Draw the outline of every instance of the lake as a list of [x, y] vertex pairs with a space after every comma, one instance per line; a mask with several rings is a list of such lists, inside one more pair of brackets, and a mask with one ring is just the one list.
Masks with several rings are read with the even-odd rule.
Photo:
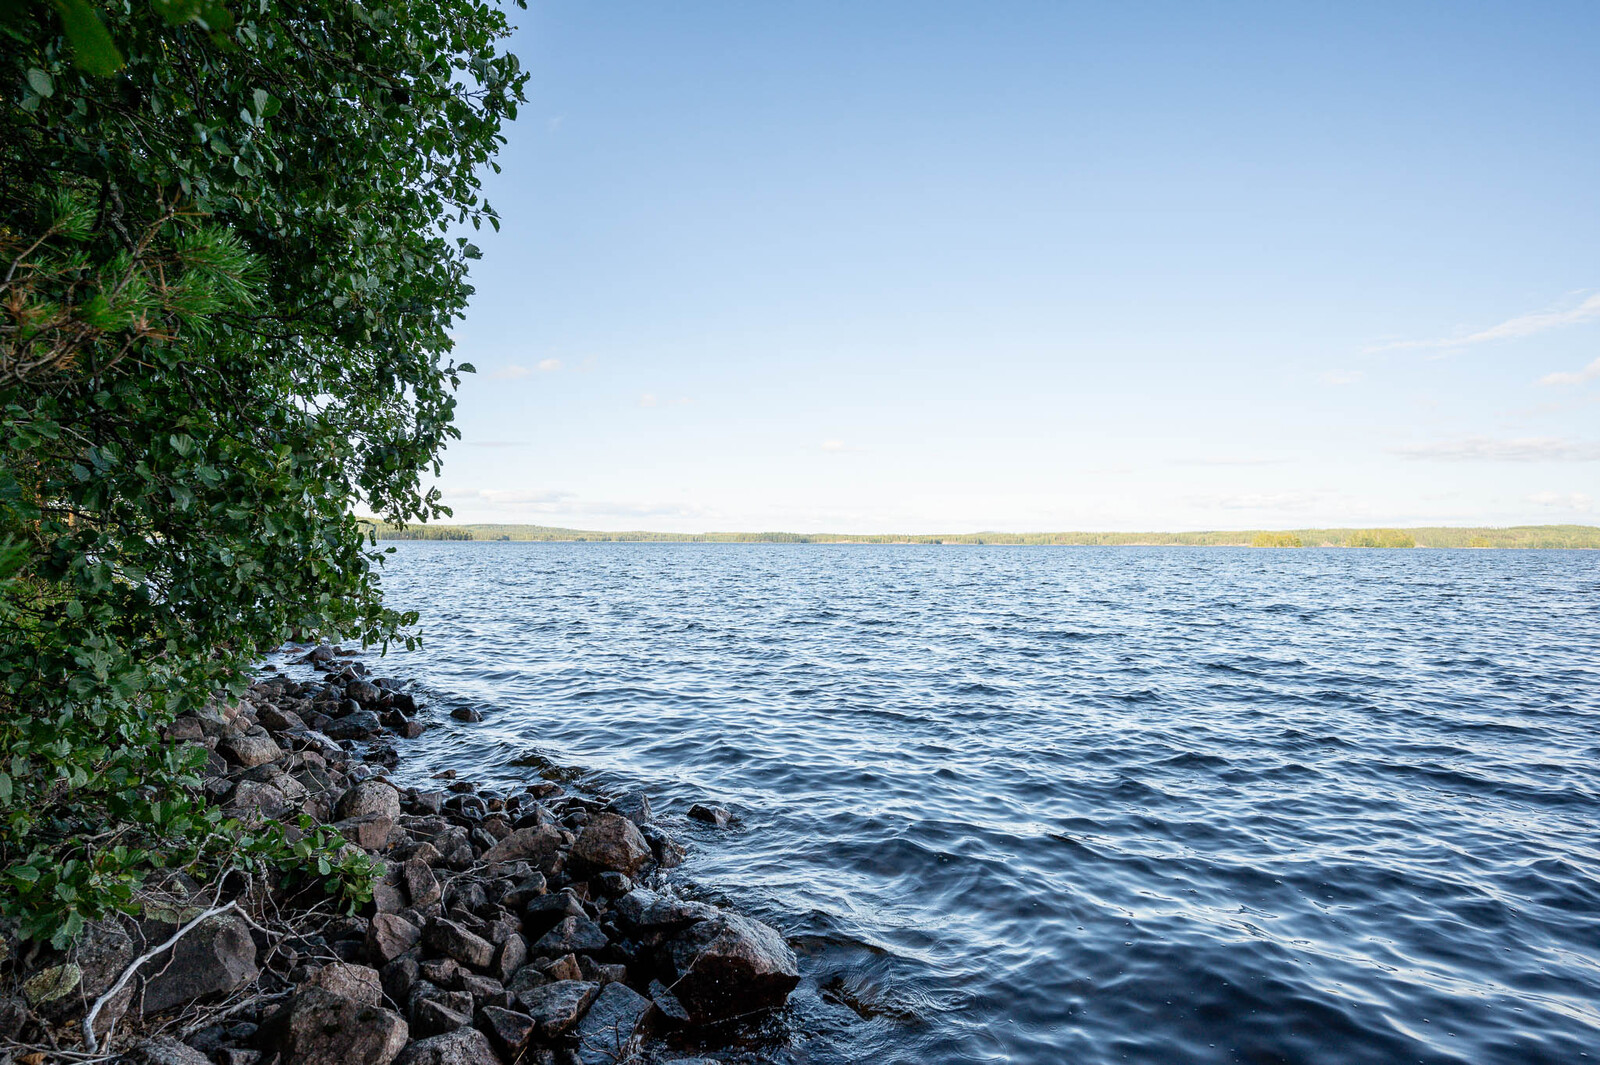
[[[583, 771], [586, 787], [644, 790], [692, 854], [671, 876], [689, 891], [737, 905], [784, 931], [801, 955], [804, 980], [788, 1011], [757, 1032], [751, 1047], [775, 1061], [823, 1063], [1574, 1062], [1600, 1049], [1600, 553], [1550, 552], [399, 542], [384, 577], [392, 605], [419, 610], [427, 647], [373, 667], [417, 680], [438, 726], [402, 749], [407, 782], [453, 767], [483, 782], [528, 783], [537, 771], [512, 764], [531, 753]], [[738, 820], [722, 831], [683, 818], [693, 801], [726, 805]], [[463, 702], [483, 711], [481, 725], [447, 719]]]

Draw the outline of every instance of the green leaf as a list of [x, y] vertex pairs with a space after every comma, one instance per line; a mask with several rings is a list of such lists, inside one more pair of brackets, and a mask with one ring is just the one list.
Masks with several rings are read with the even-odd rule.
[[26, 76], [28, 84], [38, 96], [45, 98], [53, 97], [54, 91], [54, 82], [50, 75], [43, 70], [35, 67], [28, 70]]
[[51, 0], [62, 20], [64, 31], [72, 47], [76, 65], [90, 74], [107, 77], [122, 69], [125, 62], [96, 10], [85, 0]]

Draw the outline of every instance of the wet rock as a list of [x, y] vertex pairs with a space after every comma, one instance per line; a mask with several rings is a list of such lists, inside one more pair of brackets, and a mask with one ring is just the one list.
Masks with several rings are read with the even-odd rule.
[[585, 953], [603, 950], [608, 942], [606, 935], [595, 923], [586, 917], [569, 916], [560, 921], [533, 945], [532, 952], [537, 955], [557, 955], [571, 953]]
[[384, 693], [375, 685], [364, 679], [357, 679], [347, 683], [344, 690], [346, 697], [354, 701], [363, 708], [369, 709], [378, 705], [384, 698]]
[[633, 883], [628, 877], [621, 873], [608, 871], [598, 875], [591, 880], [591, 884], [597, 894], [604, 898], [611, 899], [624, 895], [633, 889]]
[[719, 827], [726, 827], [731, 821], [731, 814], [724, 808], [696, 803], [690, 807], [688, 814], [690, 818]]
[[315, 986], [365, 1005], [376, 1006], [382, 1002], [383, 986], [379, 972], [369, 967], [341, 962], [334, 962], [325, 965], [307, 981], [306, 986]]
[[626, 966], [621, 964], [597, 962], [585, 954], [577, 959], [582, 979], [603, 984], [613, 982], [625, 981], [627, 977]]
[[484, 853], [483, 861], [491, 865], [525, 860], [536, 867], [546, 867], [556, 857], [560, 844], [560, 833], [554, 827], [542, 825], [514, 830]]
[[218, 739], [216, 750], [229, 762], [247, 768], [278, 760], [284, 753], [265, 730], [259, 730], [254, 734], [232, 730]]
[[410, 1034], [406, 1022], [392, 1011], [352, 1000], [318, 987], [310, 987], [297, 992], [289, 1004], [281, 1035], [281, 1059], [285, 1065], [389, 1065], [406, 1045]]
[[463, 1027], [449, 1033], [421, 1040], [408, 1046], [396, 1061], [394, 1065], [500, 1065], [500, 1060], [484, 1034], [475, 1028]]
[[363, 739], [382, 732], [382, 722], [374, 711], [359, 710], [339, 718], [332, 719], [323, 727], [322, 732], [332, 740], [344, 740]]
[[471, 932], [455, 921], [442, 918], [429, 919], [424, 935], [425, 944], [430, 948], [455, 959], [462, 964], [475, 969], [484, 969], [491, 965], [494, 957], [494, 947], [490, 942]]
[[795, 955], [776, 931], [765, 924], [731, 913], [723, 913], [691, 925], [668, 942], [663, 953], [674, 993], [695, 1023], [705, 1023], [781, 1006], [800, 979]]
[[481, 713], [475, 709], [470, 707], [457, 707], [451, 711], [450, 716], [459, 721], [470, 723], [480, 723], [483, 719]]
[[234, 991], [254, 979], [258, 975], [256, 947], [247, 922], [237, 913], [226, 913], [211, 918], [189, 931], [170, 950], [145, 966], [149, 974], [144, 985], [141, 1008], [148, 1015]]
[[651, 980], [649, 987], [650, 997], [660, 1016], [675, 1024], [687, 1024], [690, 1020], [689, 1014], [669, 988], [657, 980]]
[[637, 888], [615, 901], [613, 909], [619, 924], [630, 930], [652, 932], [680, 930], [693, 923], [717, 916], [721, 912], [710, 905], [662, 895], [648, 889]]
[[347, 790], [340, 796], [335, 808], [336, 817], [340, 820], [375, 815], [387, 817], [392, 821], [400, 819], [401, 807], [399, 791], [385, 780], [367, 780], [356, 784]]
[[516, 1060], [522, 1056], [535, 1030], [535, 1023], [529, 1015], [504, 1008], [491, 1006], [482, 1010], [482, 1025], [491, 1041], [507, 1060]]
[[296, 711], [268, 704], [258, 714], [258, 723], [274, 733], [306, 728], [306, 723]]
[[686, 853], [685, 849], [663, 830], [654, 825], [647, 825], [640, 831], [649, 845], [655, 861], [661, 869], [671, 869], [681, 865]]
[[638, 826], [642, 827], [650, 822], [652, 814], [651, 804], [647, 794], [642, 791], [633, 791], [620, 796], [611, 803], [610, 809], [633, 822]]
[[652, 859], [651, 849], [635, 824], [619, 814], [602, 812], [593, 815], [580, 834], [572, 848], [571, 860], [582, 868], [591, 872], [615, 871], [634, 878]]
[[605, 986], [580, 1022], [577, 1031], [579, 1059], [585, 1065], [612, 1065], [629, 1060], [637, 1051], [642, 1034], [643, 1022], [651, 1007], [651, 1001], [621, 983], [612, 983]]
[[376, 960], [387, 963], [417, 946], [423, 936], [420, 928], [399, 915], [379, 913], [371, 919], [366, 936], [366, 948]]
[[583, 1013], [595, 999], [600, 990], [599, 984], [570, 980], [562, 980], [524, 992], [518, 996], [518, 1001], [532, 1021], [538, 1034], [547, 1039], [559, 1036], [574, 1027]]

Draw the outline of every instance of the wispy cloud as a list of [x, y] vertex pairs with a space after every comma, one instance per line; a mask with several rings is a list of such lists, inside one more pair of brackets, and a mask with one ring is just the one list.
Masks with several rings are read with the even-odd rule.
[[1253, 467], [1285, 464], [1289, 459], [1268, 457], [1208, 456], [1198, 456], [1172, 460], [1174, 464], [1186, 466], [1229, 467]]
[[547, 373], [560, 371], [563, 367], [562, 361], [558, 358], [547, 358], [537, 363], [537, 369], [541, 372]]
[[1407, 445], [1391, 449], [1392, 453], [1408, 458], [1439, 461], [1554, 462], [1600, 461], [1600, 443], [1548, 437], [1530, 437], [1506, 439], [1472, 436], [1457, 439]]
[[1549, 508], [1584, 513], [1594, 511], [1597, 501], [1589, 495], [1581, 492], [1565, 492], [1541, 491], [1528, 496], [1527, 501], [1536, 505]]
[[639, 406], [651, 408], [659, 406], [659, 399], [655, 393], [643, 393], [639, 400]]
[[1600, 378], [1600, 357], [1578, 371], [1570, 372], [1553, 372], [1542, 377], [1538, 380], [1538, 384], [1547, 386], [1568, 385], [1579, 385]]
[[1600, 318], [1600, 292], [1588, 297], [1576, 306], [1561, 310], [1538, 312], [1517, 316], [1485, 329], [1453, 337], [1393, 342], [1374, 346], [1369, 351], [1454, 348], [1484, 343], [1522, 338], [1557, 328], [1579, 324]]
[[821, 450], [832, 452], [841, 452], [848, 449], [844, 441], [837, 439], [828, 439], [822, 441], [819, 446]]
[[493, 372], [488, 376], [492, 379], [503, 380], [511, 380], [524, 378], [530, 375], [531, 371], [527, 367], [513, 364], [501, 368]]
[[1365, 372], [1358, 370], [1331, 370], [1321, 374], [1319, 380], [1324, 384], [1334, 386], [1347, 386], [1356, 384], [1363, 380]]

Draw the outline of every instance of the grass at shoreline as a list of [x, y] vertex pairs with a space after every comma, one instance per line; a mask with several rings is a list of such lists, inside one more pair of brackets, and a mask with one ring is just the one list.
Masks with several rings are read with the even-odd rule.
[[534, 525], [486, 524], [413, 526], [400, 530], [376, 522], [378, 539], [545, 542], [625, 542], [982, 545], [1143, 546], [1368, 547], [1600, 549], [1600, 526], [1554, 525], [1497, 527], [1341, 528], [1282, 530], [1245, 530], [1180, 533], [1136, 532], [978, 533], [911, 535], [882, 534], [708, 533], [691, 534], [638, 531], [609, 532]]

